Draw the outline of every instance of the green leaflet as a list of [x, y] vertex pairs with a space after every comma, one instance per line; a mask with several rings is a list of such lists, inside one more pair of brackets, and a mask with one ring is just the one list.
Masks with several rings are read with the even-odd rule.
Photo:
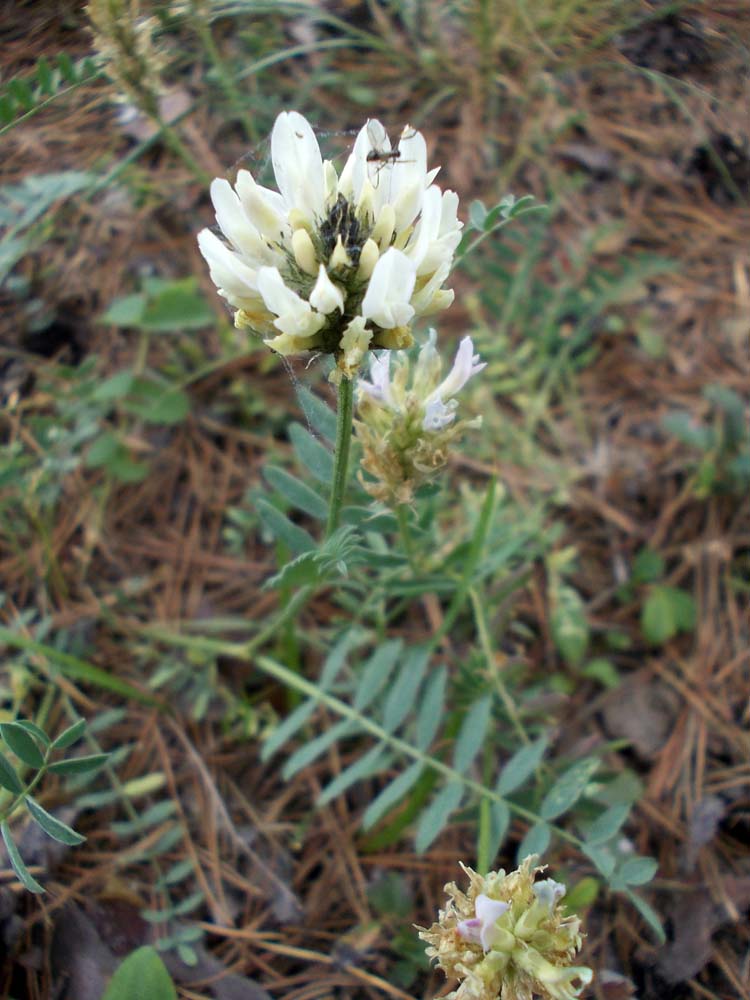
[[458, 808], [464, 796], [465, 787], [460, 781], [451, 781], [436, 795], [419, 820], [415, 837], [415, 848], [418, 854], [424, 853], [445, 827], [451, 814]]
[[264, 477], [270, 485], [280, 493], [294, 508], [320, 520], [325, 520], [328, 509], [327, 501], [303, 482], [285, 470], [276, 466], [265, 466], [263, 473]]
[[417, 761], [386, 786], [369, 806], [364, 814], [362, 825], [365, 830], [369, 830], [404, 797], [417, 781], [425, 767], [421, 761]]
[[453, 762], [454, 769], [462, 774], [466, 772], [484, 743], [491, 718], [492, 704], [492, 697], [488, 695], [473, 704], [465, 716], [455, 744]]
[[538, 822], [529, 829], [518, 848], [517, 852], [516, 859], [519, 864], [529, 855], [534, 855], [543, 856], [549, 845], [551, 838], [551, 828], [546, 822]]
[[276, 539], [285, 544], [296, 556], [315, 549], [316, 545], [315, 541], [307, 531], [290, 521], [288, 517], [280, 511], [270, 502], [264, 498], [257, 498], [256, 503], [257, 509], [263, 522]]
[[318, 480], [327, 485], [331, 483], [333, 472], [333, 455], [301, 425], [297, 423], [291, 423], [289, 430], [289, 435], [298, 461]]
[[9, 860], [14, 871], [25, 888], [32, 893], [39, 894], [45, 891], [41, 885], [32, 877], [19, 853], [11, 834], [7, 822], [3, 821], [0, 825], [0, 831], [8, 854]]
[[553, 820], [569, 810], [584, 793], [591, 777], [600, 764], [598, 758], [589, 757], [577, 762], [565, 771], [555, 782], [544, 798], [539, 811], [541, 817], [545, 820]]
[[129, 955], [120, 965], [112, 978], [102, 1000], [142, 1000], [177, 1000], [177, 992], [164, 964], [155, 949], [145, 945]]
[[379, 745], [375, 745], [371, 750], [361, 756], [329, 783], [317, 798], [318, 805], [325, 805], [341, 794], [358, 781], [379, 773], [389, 766], [393, 759], [386, 749]]
[[548, 738], [545, 736], [528, 745], [523, 747], [513, 755], [503, 768], [496, 786], [497, 793], [502, 796], [508, 795], [524, 784], [528, 777], [535, 772], [543, 757], [549, 743]]

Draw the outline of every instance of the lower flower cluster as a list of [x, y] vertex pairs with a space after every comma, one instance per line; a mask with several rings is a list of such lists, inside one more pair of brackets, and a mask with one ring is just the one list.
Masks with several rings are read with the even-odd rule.
[[460, 343], [453, 366], [447, 377], [441, 380], [442, 362], [435, 345], [436, 335], [432, 329], [412, 368], [406, 355], [399, 357], [391, 371], [391, 355], [387, 352], [372, 356], [369, 382], [360, 378], [358, 382], [358, 406], [357, 435], [363, 447], [362, 466], [373, 479], [363, 484], [371, 495], [391, 505], [411, 502], [414, 491], [446, 464], [452, 442], [468, 428], [481, 426], [481, 417], [456, 421], [457, 401], [454, 397], [472, 376], [486, 367], [474, 352], [472, 340], [467, 336]]
[[526, 858], [517, 870], [507, 874], [502, 870], [482, 876], [466, 866], [461, 866], [469, 879], [469, 887], [465, 893], [452, 882], [445, 887], [450, 900], [430, 929], [420, 929], [420, 937], [428, 943], [427, 954], [436, 960], [448, 977], [460, 980], [460, 985], [443, 1000], [531, 1000], [534, 996], [552, 1000], [574, 1000], [592, 980], [592, 969], [572, 964], [581, 945], [580, 921], [577, 917], [565, 914], [560, 902], [565, 893], [565, 887], [551, 879], [535, 882], [536, 873], [544, 869], [535, 867], [536, 855]]

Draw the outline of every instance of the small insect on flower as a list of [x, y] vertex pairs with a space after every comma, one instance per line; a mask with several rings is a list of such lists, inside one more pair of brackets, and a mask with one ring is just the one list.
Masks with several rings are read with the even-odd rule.
[[[402, 134], [395, 147], [391, 149], [389, 138], [378, 121], [369, 121], [367, 125], [368, 137], [372, 146], [366, 157], [368, 163], [378, 165], [375, 171], [370, 176], [371, 181], [376, 189], [380, 187], [381, 174], [386, 166], [391, 168], [398, 163], [406, 163], [411, 161], [402, 158], [402, 151], [400, 147], [400, 140], [411, 139], [416, 135], [416, 131], [408, 126], [403, 130]], [[390, 170], [385, 171], [390, 180]]]
[[427, 170], [426, 142], [420, 133], [407, 126], [394, 150], [381, 123], [370, 119], [360, 131], [340, 176], [331, 162], [323, 161], [315, 134], [303, 115], [292, 111], [278, 115], [271, 137], [272, 160], [278, 191], [259, 186], [247, 170], [239, 170], [234, 188], [224, 179], [213, 180], [211, 195], [223, 240], [205, 228], [197, 240], [219, 293], [235, 308], [235, 325], [258, 334], [270, 348], [285, 356], [310, 350], [335, 356], [338, 377], [354, 377], [368, 349], [400, 349], [411, 345], [411, 321], [449, 306], [454, 292], [444, 288], [463, 226], [457, 217], [458, 198], [453, 191], [442, 192], [433, 182], [438, 170]]
[[536, 856], [528, 856], [518, 869], [507, 874], [502, 870], [483, 877], [466, 866], [460, 865], [470, 881], [465, 893], [452, 882], [444, 887], [451, 900], [430, 929], [420, 928], [419, 937], [428, 942], [427, 954], [451, 977], [461, 981], [458, 987], [443, 1000], [532, 1000], [535, 996], [548, 1000], [575, 1000], [593, 979], [591, 968], [571, 964], [581, 946], [580, 919], [564, 913], [561, 903], [566, 887], [551, 879], [535, 882], [535, 874], [544, 869], [535, 867]]

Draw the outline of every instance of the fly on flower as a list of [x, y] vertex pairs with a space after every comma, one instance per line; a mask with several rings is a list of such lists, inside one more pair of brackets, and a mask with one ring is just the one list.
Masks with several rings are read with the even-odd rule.
[[213, 180], [211, 194], [221, 238], [206, 228], [198, 236], [199, 246], [220, 294], [235, 308], [235, 324], [259, 335], [269, 347], [284, 356], [311, 350], [334, 355], [339, 374], [352, 378], [369, 348], [398, 349], [412, 344], [411, 324], [415, 318], [447, 308], [454, 293], [444, 287], [463, 226], [457, 218], [458, 196], [433, 184], [437, 169], [428, 171], [425, 138], [409, 126], [403, 131], [397, 150], [392, 150], [383, 125], [372, 119], [361, 129], [340, 175], [330, 161], [323, 161], [315, 134], [303, 115], [292, 111], [278, 115], [271, 137], [271, 155], [278, 191], [260, 186], [247, 170], [239, 170], [234, 188], [224, 179]]
[[[402, 159], [402, 151], [398, 143], [394, 148], [390, 148], [390, 139], [380, 123], [374, 120], [367, 123], [367, 133], [372, 147], [366, 157], [369, 164], [377, 164], [374, 174], [371, 174], [371, 180], [375, 188], [379, 187], [381, 176], [387, 164], [391, 168], [399, 162], [408, 162]], [[403, 131], [402, 138], [411, 138], [416, 134], [415, 130], [407, 126]], [[390, 170], [386, 172], [390, 179]]]

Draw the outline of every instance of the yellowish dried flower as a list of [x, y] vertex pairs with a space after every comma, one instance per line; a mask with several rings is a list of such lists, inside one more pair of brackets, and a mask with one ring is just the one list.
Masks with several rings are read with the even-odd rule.
[[89, 0], [86, 10], [91, 23], [94, 44], [105, 72], [119, 90], [121, 98], [131, 102], [151, 118], [158, 118], [158, 98], [163, 89], [161, 74], [165, 64], [164, 54], [159, 50], [154, 40], [159, 24], [155, 17], [143, 15], [139, 0]]
[[536, 856], [526, 858], [517, 870], [507, 874], [502, 870], [483, 876], [462, 864], [462, 868], [470, 880], [465, 893], [452, 883], [445, 886], [450, 899], [445, 909], [440, 911], [438, 921], [428, 929], [421, 928], [419, 936], [428, 943], [427, 953], [445, 972], [448, 977], [460, 980], [460, 985], [443, 1000], [532, 1000], [535, 996], [551, 1000], [575, 1000], [594, 976], [589, 967], [571, 965], [581, 945], [580, 921], [577, 917], [565, 915], [560, 902], [565, 893], [565, 887], [551, 879], [535, 882], [536, 873], [545, 869], [535, 866]]

